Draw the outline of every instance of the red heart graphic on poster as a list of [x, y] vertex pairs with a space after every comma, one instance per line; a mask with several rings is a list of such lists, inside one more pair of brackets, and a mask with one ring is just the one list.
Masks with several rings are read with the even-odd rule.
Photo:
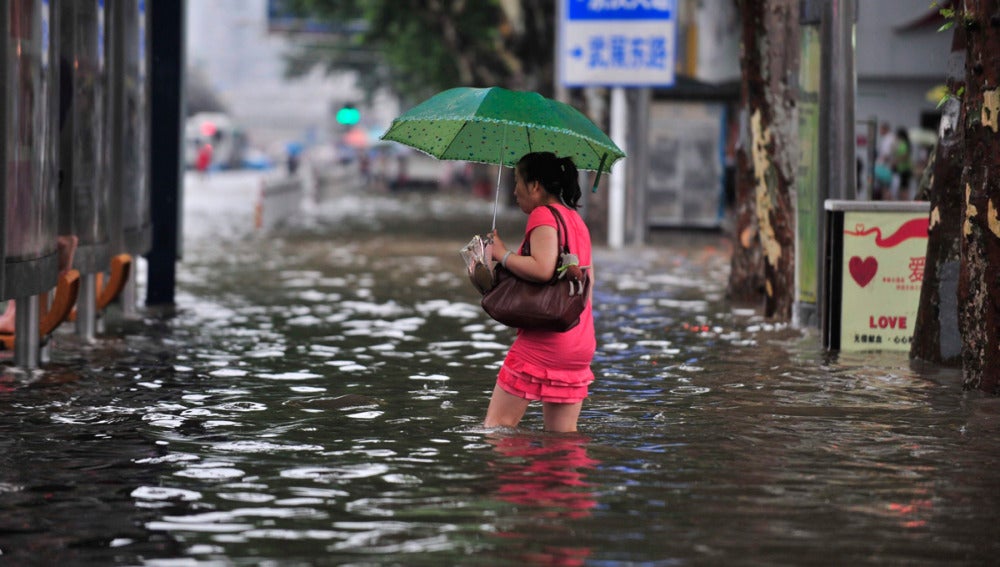
[[853, 256], [849, 262], [849, 270], [853, 278], [860, 287], [865, 287], [874, 277], [878, 268], [878, 263], [876, 259], [870, 256], [864, 259], [858, 256]]

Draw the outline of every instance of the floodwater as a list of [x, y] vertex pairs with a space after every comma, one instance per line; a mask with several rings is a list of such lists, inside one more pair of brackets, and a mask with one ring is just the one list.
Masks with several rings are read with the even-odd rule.
[[[488, 229], [492, 205], [428, 195], [345, 197], [316, 207], [298, 226], [262, 235], [252, 228], [256, 178], [235, 174], [187, 180], [184, 257], [179, 266], [176, 311], [141, 310], [141, 321], [107, 315], [105, 337], [87, 346], [65, 328], [53, 339], [52, 362], [30, 378], [7, 372], [0, 385], [0, 565], [980, 565], [994, 563], [1000, 550], [1000, 401], [961, 390], [958, 373], [911, 370], [904, 354], [826, 355], [815, 333], [777, 327], [724, 300], [729, 257], [718, 234], [662, 234], [652, 246], [618, 253], [598, 250], [596, 378], [576, 435], [542, 434], [540, 409], [532, 406], [519, 431], [488, 431], [480, 426], [494, 378], [513, 335], [482, 314], [457, 252], [474, 232]], [[501, 234], [514, 236], [524, 224], [516, 210], [500, 216]]]

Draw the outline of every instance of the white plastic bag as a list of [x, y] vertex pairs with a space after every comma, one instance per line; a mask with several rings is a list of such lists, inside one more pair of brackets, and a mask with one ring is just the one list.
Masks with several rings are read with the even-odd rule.
[[492, 259], [492, 251], [493, 243], [492, 238], [475, 235], [466, 246], [459, 250], [466, 266], [470, 281], [477, 290], [484, 294], [494, 286], [494, 271], [495, 263]]

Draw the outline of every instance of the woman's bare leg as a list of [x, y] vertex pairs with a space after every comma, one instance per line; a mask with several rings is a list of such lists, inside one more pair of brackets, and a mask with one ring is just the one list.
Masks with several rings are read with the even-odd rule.
[[543, 407], [544, 427], [546, 431], [563, 433], [576, 432], [578, 419], [582, 409], [582, 400], [581, 402], [569, 404], [565, 403], [544, 403]]
[[515, 396], [505, 391], [497, 384], [494, 389], [483, 426], [490, 428], [497, 427], [517, 427], [529, 404], [529, 400]]

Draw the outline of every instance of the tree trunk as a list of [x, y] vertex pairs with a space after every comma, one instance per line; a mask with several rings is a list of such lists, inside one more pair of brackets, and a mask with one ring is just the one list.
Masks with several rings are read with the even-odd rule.
[[[962, 203], [965, 197], [961, 180], [965, 150], [964, 145], [964, 107], [956, 96], [965, 89], [965, 25], [956, 25], [953, 29], [952, 55], [947, 83], [950, 96], [944, 104], [938, 142], [927, 166], [927, 194], [918, 198], [930, 200], [929, 233], [920, 301], [910, 354], [911, 359], [958, 367], [961, 363], [961, 338], [958, 332], [958, 282], [959, 276]], [[962, 21], [961, 6], [958, 2], [955, 18]]]
[[749, 137], [748, 122], [745, 118], [747, 106], [745, 87], [741, 103], [741, 114], [745, 117], [740, 121], [748, 127], [741, 128], [740, 141], [736, 148], [734, 227], [734, 243], [731, 263], [729, 285], [729, 296], [733, 301], [741, 303], [762, 304], [764, 296], [764, 269], [762, 252], [758, 235], [758, 226], [756, 216], [756, 206], [754, 176], [748, 141]]
[[751, 157], [749, 121], [751, 98], [757, 95], [751, 93], [761, 90], [761, 60], [757, 43], [759, 38], [760, 14], [764, 4], [763, 0], [737, 0], [742, 17], [742, 36], [740, 57], [741, 75], [740, 121], [739, 140], [735, 147], [736, 165], [735, 176], [734, 239], [729, 285], [729, 296], [733, 301], [757, 304], [764, 301], [764, 266], [757, 219], [753, 163]]
[[[759, 288], [758, 281], [764, 284], [765, 316], [784, 321], [790, 321], [794, 299], [794, 219], [791, 196], [795, 181], [797, 126], [795, 107], [795, 80], [798, 70], [799, 44], [798, 0], [741, 0], [740, 7], [743, 28], [741, 57], [744, 105], [749, 127], [749, 138], [742, 143], [738, 153], [736, 238], [730, 282], [730, 293], [734, 298]], [[757, 281], [755, 275], [755, 254], [762, 256], [763, 278]], [[752, 173], [748, 177], [740, 170], [747, 166]]]
[[967, 0], [965, 18], [958, 21], [967, 27], [966, 91], [964, 95], [966, 149], [962, 184], [964, 195], [962, 211], [961, 263], [959, 285], [959, 322], [962, 335], [962, 355], [964, 384], [966, 388], [982, 390], [994, 394], [1000, 394], [1000, 339], [1000, 225], [998, 217], [1000, 191], [996, 175], [990, 174], [1000, 170], [1000, 83], [1000, 0]]

